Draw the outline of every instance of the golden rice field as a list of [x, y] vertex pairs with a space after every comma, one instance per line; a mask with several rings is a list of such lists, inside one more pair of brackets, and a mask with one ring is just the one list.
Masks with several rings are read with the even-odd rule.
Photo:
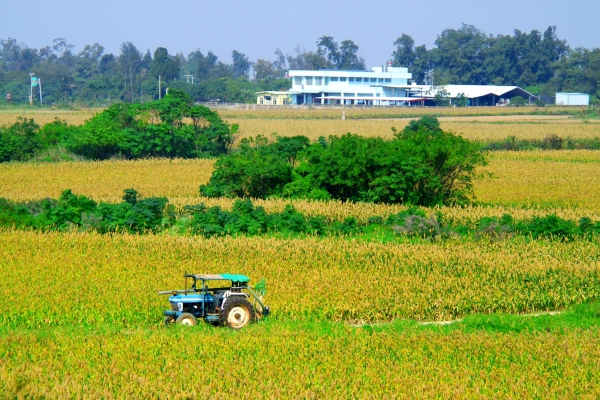
[[[475, 312], [527, 312], [560, 309], [566, 305], [600, 298], [600, 254], [597, 242], [544, 243], [515, 240], [494, 243], [456, 242], [393, 245], [333, 239], [284, 240], [269, 238], [214, 238], [23, 232], [2, 229], [0, 233], [0, 358], [0, 391], [9, 397], [94, 398], [192, 398], [203, 396], [214, 398], [357, 398], [506, 397], [597, 397], [600, 392], [599, 330], [558, 330], [513, 334], [456, 331], [448, 333], [393, 325], [376, 327], [336, 324], [328, 321], [344, 321], [351, 324], [407, 318], [430, 320], [449, 319]], [[193, 329], [164, 329], [160, 311], [167, 307], [167, 299], [156, 294], [157, 289], [180, 288], [184, 271], [245, 273], [256, 279], [267, 277], [267, 298], [274, 314], [269, 320], [235, 333], [203, 324]]]
[[[479, 314], [560, 312], [574, 305], [600, 301], [600, 238], [566, 241], [530, 240], [518, 237], [497, 241], [465, 239], [387, 243], [340, 237], [318, 238], [231, 237], [209, 238], [170, 234], [144, 235], [18, 231], [4, 227], [0, 235], [0, 399], [51, 398], [147, 399], [232, 398], [308, 399], [385, 398], [600, 398], [600, 328], [556, 328], [552, 316], [535, 317], [547, 326], [542, 330], [504, 331], [493, 323], [473, 330], [460, 328], [461, 323], [438, 327], [420, 325], [419, 321], [447, 321]], [[515, 219], [551, 214], [574, 220], [587, 216], [600, 221], [600, 151], [565, 151], [490, 152], [488, 165], [478, 169], [474, 188], [479, 206], [441, 208], [446, 218], [463, 224], [509, 212]], [[21, 201], [55, 197], [68, 188], [99, 201], [120, 202], [124, 189], [135, 188], [144, 196], [164, 196], [177, 206], [201, 203], [231, 208], [232, 200], [200, 198], [197, 187], [209, 180], [214, 161], [153, 159], [126, 161], [0, 164], [0, 197]], [[237, 332], [204, 324], [188, 329], [162, 326], [162, 310], [168, 308], [168, 300], [156, 291], [183, 288], [183, 273], [245, 273], [255, 282], [266, 277], [271, 317]], [[406, 120], [368, 120], [370, 110], [350, 110], [345, 121], [330, 119], [341, 110], [306, 110], [292, 122], [286, 120], [289, 110], [247, 110], [223, 110], [224, 119], [241, 124], [242, 132], [316, 135], [319, 130], [353, 128], [352, 133], [391, 132], [390, 125], [401, 129]], [[503, 137], [541, 138], [566, 128], [575, 137], [595, 137], [598, 124], [565, 117], [500, 115], [507, 109], [496, 107], [490, 117], [466, 115], [460, 110], [450, 119], [441, 119], [443, 127], [473, 138]], [[374, 215], [386, 216], [404, 209], [401, 205], [291, 201], [300, 212], [339, 220], [352, 215], [363, 221]], [[269, 211], [282, 211], [288, 200], [255, 200]], [[28, 117], [49, 122], [65, 111], [43, 111]], [[88, 119], [80, 111], [58, 118]], [[0, 109], [0, 126], [8, 115]], [[355, 111], [364, 119], [351, 119]]]
[[0, 389], [7, 398], [77, 398], [130, 399], [164, 398], [173, 399], [207, 398], [214, 399], [341, 399], [517, 398], [597, 399], [600, 395], [599, 330], [567, 332], [506, 334], [488, 333], [450, 333], [375, 331], [359, 328], [337, 327], [326, 333], [313, 327], [278, 325], [250, 327], [246, 332], [230, 332], [207, 327], [193, 331], [144, 330], [133, 328], [103, 333], [74, 330], [62, 331], [20, 332], [0, 337]]
[[[254, 105], [249, 105], [238, 107], [219, 107], [214, 109], [226, 120], [235, 119], [261, 119], [265, 120], [278, 119], [300, 119], [315, 120], [340, 119], [343, 110], [350, 119], [354, 119], [414, 117], [418, 118], [424, 115], [430, 115], [446, 117], [469, 118], [473, 117], [491, 119], [508, 117], [517, 119], [535, 117], [535, 115], [548, 116], [559, 114], [582, 114], [586, 109], [575, 109], [571, 107], [552, 106], [543, 109], [534, 107], [516, 108], [494, 107], [437, 108], [405, 107], [392, 108], [382, 107], [360, 108], [343, 108], [339, 107], [325, 108], [281, 108], [267, 108]], [[18, 116], [35, 119], [39, 123], [44, 124], [57, 118], [65, 120], [70, 124], [79, 125], [103, 109], [97, 108], [70, 110], [46, 108], [42, 109], [28, 108], [6, 108], [0, 110], [0, 125], [13, 123]]]
[[0, 306], [0, 326], [22, 328], [127, 322], [133, 326], [157, 326], [162, 323], [161, 310], [168, 305], [166, 297], [156, 295], [159, 290], [182, 288], [184, 271], [245, 273], [257, 281], [264, 276], [268, 283], [268, 304], [272, 307], [274, 320], [303, 321], [388, 322], [395, 319], [448, 320], [474, 313], [508, 312], [523, 313], [561, 309], [567, 306], [600, 298], [600, 249], [597, 242], [583, 241], [552, 244], [534, 241], [512, 240], [499, 243], [449, 241], [442, 243], [390, 244], [332, 238], [328, 239], [311, 238], [288, 240], [261, 237], [204, 239], [200, 237], [114, 235], [19, 232], [4, 229], [0, 234], [2, 262], [0, 285], [4, 300]]
[[[508, 136], [514, 136], [520, 139], [543, 139], [550, 135], [555, 135], [565, 138], [569, 137], [576, 139], [600, 137], [600, 124], [567, 117], [550, 117], [531, 116], [518, 120], [513, 120], [513, 116], [491, 119], [474, 117], [469, 121], [452, 117], [444, 118], [439, 118], [442, 129], [459, 134], [468, 139], [482, 142], [503, 140]], [[292, 120], [230, 119], [230, 123], [238, 123], [240, 127], [237, 140], [262, 135], [270, 137], [275, 133], [280, 136], [289, 136], [300, 135], [307, 136], [311, 141], [315, 141], [321, 136], [340, 136], [347, 133], [352, 133], [367, 137], [381, 137], [389, 139], [393, 138], [394, 133], [391, 128], [401, 131], [411, 119], [350, 119], [343, 120]]]
[[101, 109], [67, 110], [46, 109], [0, 109], [0, 126], [12, 124], [16, 122], [18, 117], [34, 119], [37, 124], [42, 125], [52, 122], [57, 118], [66, 121], [71, 125], [80, 125], [101, 111]]
[[[441, 210], [447, 218], [457, 222], [466, 223], [477, 220], [484, 216], [500, 216], [506, 212], [518, 219], [554, 213], [563, 218], [577, 220], [583, 216], [600, 219], [600, 152], [580, 150], [566, 151], [545, 151], [539, 150], [523, 152], [494, 152], [489, 154], [489, 165], [480, 168], [474, 187], [476, 199], [487, 206], [445, 207]], [[220, 198], [215, 199], [199, 197], [199, 186], [207, 182], [212, 172], [213, 162], [208, 160], [182, 160], [155, 159], [133, 161], [70, 162], [52, 164], [42, 163], [14, 163], [0, 164], [0, 197], [19, 201], [36, 200], [46, 197], [57, 198], [64, 189], [71, 189], [76, 193], [92, 197], [97, 201], [120, 202], [125, 188], [136, 188], [144, 197], [163, 196], [177, 206], [202, 203], [230, 208], [233, 200]], [[264, 206], [267, 211], [282, 211], [286, 204], [292, 203], [298, 210], [309, 215], [323, 215], [333, 220], [342, 220], [351, 215], [362, 221], [373, 215], [387, 216], [405, 209], [400, 205], [380, 205], [364, 203], [320, 202], [273, 199], [269, 200], [255, 200], [255, 204]]]
[[[219, 110], [220, 115], [230, 124], [238, 123], [240, 128], [235, 140], [263, 135], [269, 137], [275, 133], [281, 136], [305, 135], [314, 141], [321, 136], [342, 135], [349, 132], [363, 136], [393, 138], [392, 127], [401, 130], [408, 124], [413, 114], [415, 119], [423, 115], [441, 113], [440, 109], [403, 109], [396, 111], [401, 117], [394, 117], [394, 109], [347, 109], [320, 109], [236, 110]], [[439, 117], [442, 129], [451, 131], [471, 140], [482, 141], [500, 140], [510, 136], [522, 139], [542, 139], [550, 135], [557, 135], [563, 138], [570, 137], [576, 139], [600, 137], [600, 120], [578, 118], [576, 115], [524, 115], [515, 113], [524, 111], [517, 109], [507, 109], [500, 107], [473, 107], [469, 108], [446, 109], [442, 112], [447, 116]], [[62, 119], [73, 125], [80, 125], [101, 110], [97, 109], [85, 109], [76, 111], [58, 110], [0, 110], [0, 126], [15, 122], [18, 116], [32, 118], [40, 125], [51, 122], [56, 118]], [[342, 110], [347, 119], [341, 120]], [[553, 112], [559, 112], [559, 108], [552, 108]]]

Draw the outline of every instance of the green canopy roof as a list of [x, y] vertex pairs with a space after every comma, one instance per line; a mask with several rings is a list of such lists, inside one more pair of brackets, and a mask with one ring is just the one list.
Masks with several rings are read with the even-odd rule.
[[193, 277], [200, 280], [229, 280], [233, 282], [237, 282], [246, 283], [250, 281], [250, 278], [244, 275], [238, 274], [190, 274], [189, 277]]

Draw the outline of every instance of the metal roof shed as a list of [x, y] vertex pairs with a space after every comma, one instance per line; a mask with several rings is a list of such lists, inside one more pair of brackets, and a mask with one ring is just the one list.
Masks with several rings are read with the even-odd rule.
[[589, 106], [589, 99], [590, 95], [585, 93], [578, 93], [556, 92], [556, 104], [559, 105]]

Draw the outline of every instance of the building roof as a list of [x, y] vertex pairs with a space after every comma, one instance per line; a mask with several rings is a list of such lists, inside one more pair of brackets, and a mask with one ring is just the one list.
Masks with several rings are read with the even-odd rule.
[[264, 94], [281, 95], [288, 95], [291, 93], [288, 91], [261, 91], [259, 92], [255, 92], [255, 94]]
[[468, 98], [477, 98], [486, 96], [505, 97], [509, 97], [520, 96], [525, 97], [534, 96], [531, 93], [517, 86], [474, 85], [447, 85], [436, 87], [438, 86], [425, 85], [389, 86], [385, 87], [405, 88], [422, 96], [430, 98], [434, 98], [438, 90], [445, 89], [449, 98], [457, 98], [460, 94], [464, 94]]

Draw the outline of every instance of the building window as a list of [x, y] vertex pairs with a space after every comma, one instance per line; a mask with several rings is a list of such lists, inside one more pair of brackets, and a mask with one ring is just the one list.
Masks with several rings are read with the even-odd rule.
[[379, 83], [384, 83], [384, 78], [379, 78]]
[[337, 77], [332, 77], [330, 78], [332, 82], [336, 82], [340, 79]]
[[322, 77], [315, 77], [315, 85], [322, 85]]
[[355, 93], [344, 93], [343, 96], [346, 97], [355, 97]]
[[261, 96], [260, 101], [261, 106], [263, 103], [264, 105], [264, 100]]
[[306, 79], [306, 85], [313, 85], [313, 77], [311, 76], [307, 76]]
[[391, 78], [386, 78], [384, 79], [385, 83], [391, 83]]
[[356, 77], [355, 79], [357, 83], [361, 83], [362, 81], [362, 77]]
[[294, 84], [297, 85], [301, 85], [302, 83], [302, 78], [303, 77], [298, 76], [294, 77]]
[[340, 77], [339, 80], [340, 78], [340, 82], [346, 82], [346, 77]]
[[370, 82], [372, 83], [376, 83], [377, 82], [377, 78], [370, 78]]
[[275, 99], [273, 99], [273, 105], [276, 105], [277, 104], [277, 100]]
[[348, 79], [349, 83], [353, 83], [355, 82], [355, 78], [353, 77], [349, 77]]

